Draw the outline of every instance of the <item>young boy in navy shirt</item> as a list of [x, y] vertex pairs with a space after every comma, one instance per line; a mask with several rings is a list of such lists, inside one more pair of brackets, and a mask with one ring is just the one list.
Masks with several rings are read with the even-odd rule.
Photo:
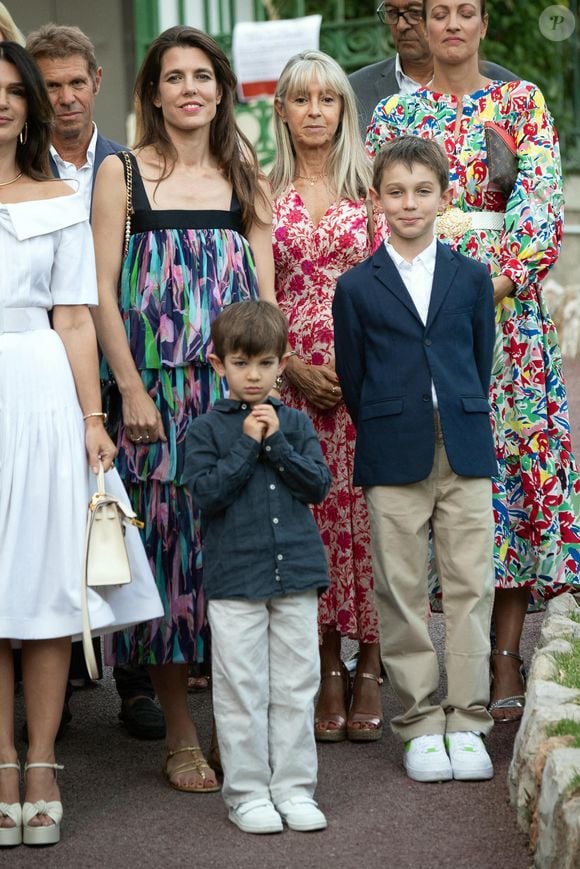
[[231, 821], [246, 833], [282, 832], [284, 820], [291, 829], [307, 831], [326, 828], [326, 819], [313, 800], [317, 776], [317, 758], [314, 734], [314, 703], [319, 684], [317, 613], [318, 594], [328, 586], [326, 556], [309, 504], [323, 501], [332, 480], [311, 422], [304, 413], [287, 407], [269, 395], [286, 364], [287, 322], [281, 312], [269, 303], [248, 301], [228, 306], [211, 325], [214, 351], [209, 360], [217, 373], [228, 380], [229, 398], [218, 401], [210, 411], [192, 422], [187, 434], [185, 473], [194, 503], [200, 508], [204, 546], [203, 580], [212, 635], [213, 704], [224, 777], [223, 794]]
[[[375, 584], [383, 663], [404, 710], [391, 724], [405, 742], [404, 765], [408, 776], [419, 781], [489, 779], [494, 769], [481, 738], [493, 727], [489, 711], [489, 632], [494, 590], [492, 493], [491, 476], [497, 472], [488, 399], [495, 331], [492, 282], [485, 266], [436, 241], [433, 230], [438, 212], [449, 203], [449, 166], [445, 154], [435, 142], [410, 135], [387, 143], [374, 162], [372, 201], [386, 214], [391, 235], [374, 255], [338, 279], [334, 305], [336, 367], [345, 401], [357, 429], [353, 483], [363, 486], [370, 516]], [[430, 525], [446, 618], [447, 695], [440, 704], [431, 699], [439, 684], [437, 657], [427, 629], [427, 573]]]

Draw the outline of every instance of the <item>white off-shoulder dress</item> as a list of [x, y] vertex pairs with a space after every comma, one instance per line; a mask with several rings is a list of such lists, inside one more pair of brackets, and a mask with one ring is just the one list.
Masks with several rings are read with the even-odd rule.
[[[80, 635], [82, 629], [80, 589], [87, 505], [96, 480], [88, 467], [85, 445], [85, 427], [68, 358], [59, 335], [48, 327], [46, 312], [56, 305], [98, 304], [93, 245], [86, 209], [79, 194], [62, 197], [14, 204], [0, 204], [0, 637], [18, 641]], [[90, 620], [94, 633], [104, 633], [162, 616], [162, 605], [136, 528], [128, 527], [126, 535], [133, 576], [131, 585], [110, 588], [105, 594], [89, 591]], [[119, 476], [114, 469], [106, 475], [106, 490], [128, 501]]]

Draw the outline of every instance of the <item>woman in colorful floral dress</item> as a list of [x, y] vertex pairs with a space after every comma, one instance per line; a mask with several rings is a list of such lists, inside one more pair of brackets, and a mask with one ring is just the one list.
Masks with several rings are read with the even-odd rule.
[[559, 256], [562, 233], [562, 184], [557, 136], [543, 97], [536, 86], [523, 80], [505, 83], [486, 80], [478, 71], [478, 49], [488, 27], [484, 0], [438, 3], [428, 0], [422, 8], [434, 61], [434, 76], [429, 86], [409, 96], [388, 98], [377, 106], [367, 134], [367, 150], [374, 156], [386, 140], [409, 133], [438, 140], [445, 149], [451, 166], [452, 208], [439, 219], [440, 238], [452, 247], [487, 264], [493, 277], [497, 324], [497, 343], [490, 396], [499, 470], [494, 486], [496, 594], [494, 613], [496, 647], [492, 652], [492, 714], [496, 720], [516, 720], [523, 713], [524, 687], [519, 646], [529, 596], [540, 602], [568, 588], [580, 586], [580, 480], [571, 450], [567, 402], [557, 335], [546, 306], [541, 281]]
[[[331, 586], [320, 598], [319, 621], [321, 636], [321, 690], [317, 706], [315, 732], [319, 741], [366, 740], [379, 739], [382, 732], [378, 627], [373, 590], [368, 519], [362, 491], [351, 486], [355, 431], [342, 398], [334, 366], [334, 345], [331, 306], [337, 278], [372, 252], [374, 228], [378, 240], [384, 228], [381, 214], [370, 219], [366, 201], [371, 169], [357, 134], [354, 94], [343, 71], [329, 56], [311, 50], [295, 56], [288, 63], [279, 79], [275, 103], [276, 115], [277, 161], [271, 174], [274, 198], [273, 240], [278, 303], [288, 318], [293, 355], [289, 361], [282, 397], [290, 405], [306, 412], [312, 418], [334, 481], [326, 501], [313, 509], [328, 555]], [[340, 656], [341, 636], [359, 639], [360, 649], [352, 706], [349, 713], [348, 678]]]
[[270, 229], [271, 213], [266, 182], [260, 179], [251, 146], [236, 128], [234, 116], [235, 78], [223, 53], [211, 38], [191, 27], [175, 27], [161, 34], [149, 47], [135, 86], [139, 120], [138, 143], [131, 162], [133, 212], [126, 256], [122, 257], [129, 173], [119, 154], [104, 160], [96, 185], [93, 221], [99, 283], [99, 308], [95, 316], [99, 341], [123, 397], [123, 422], [118, 437], [119, 469], [138, 513], [145, 521], [144, 542], [165, 608], [164, 618], [116, 636], [111, 658], [115, 664], [147, 664], [166, 718], [167, 746], [165, 773], [171, 785], [180, 790], [205, 792], [218, 789], [214, 772], [205, 763], [187, 704], [188, 665], [206, 656], [207, 632], [201, 578], [202, 566], [198, 516], [182, 481], [185, 435], [188, 423], [224, 394], [225, 384], [214, 374], [208, 361], [211, 321], [226, 305], [258, 296], [275, 303]]

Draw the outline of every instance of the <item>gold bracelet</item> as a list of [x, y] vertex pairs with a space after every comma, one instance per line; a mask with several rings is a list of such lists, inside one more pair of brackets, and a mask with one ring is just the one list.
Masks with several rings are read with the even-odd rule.
[[103, 421], [103, 425], [107, 423], [107, 414], [104, 412], [91, 412], [83, 415], [83, 422], [90, 418], [97, 417], [101, 417]]

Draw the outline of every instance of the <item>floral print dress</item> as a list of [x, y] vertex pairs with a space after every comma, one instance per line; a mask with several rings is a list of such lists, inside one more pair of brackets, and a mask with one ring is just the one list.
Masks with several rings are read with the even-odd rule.
[[[453, 237], [439, 236], [455, 250], [486, 263], [493, 278], [501, 273], [515, 282], [515, 294], [502, 300], [496, 307], [497, 337], [490, 396], [499, 474], [493, 481], [496, 584], [501, 589], [529, 587], [536, 601], [546, 599], [570, 586], [580, 587], [580, 481], [571, 448], [568, 407], [557, 335], [544, 298], [541, 281], [558, 257], [562, 234], [562, 186], [557, 136], [540, 90], [526, 81], [494, 82], [458, 102], [456, 97], [423, 89], [412, 95], [388, 98], [377, 106], [367, 133], [367, 150], [374, 156], [385, 141], [407, 133], [437, 140], [444, 148], [449, 159], [453, 206], [464, 212], [506, 212], [500, 230], [468, 229]], [[487, 134], [491, 127], [515, 150], [514, 183], [507, 188], [497, 181], [498, 173]]]
[[[292, 186], [274, 201], [273, 234], [277, 300], [289, 322], [290, 344], [307, 364], [334, 364], [334, 336], [331, 306], [338, 277], [372, 253], [368, 230], [368, 213], [364, 199], [357, 202], [342, 200], [331, 205], [318, 224], [314, 225], [298, 192]], [[281, 397], [288, 404], [307, 413], [312, 420], [333, 478], [330, 493], [322, 504], [312, 507], [325, 546], [329, 565], [330, 587], [319, 600], [319, 630], [335, 629], [341, 634], [369, 644], [378, 642], [378, 623], [374, 600], [368, 517], [362, 490], [351, 485], [356, 431], [343, 402], [328, 412], [317, 409], [292, 385], [286, 384]], [[384, 234], [385, 224], [381, 215], [375, 215], [375, 246]]]

